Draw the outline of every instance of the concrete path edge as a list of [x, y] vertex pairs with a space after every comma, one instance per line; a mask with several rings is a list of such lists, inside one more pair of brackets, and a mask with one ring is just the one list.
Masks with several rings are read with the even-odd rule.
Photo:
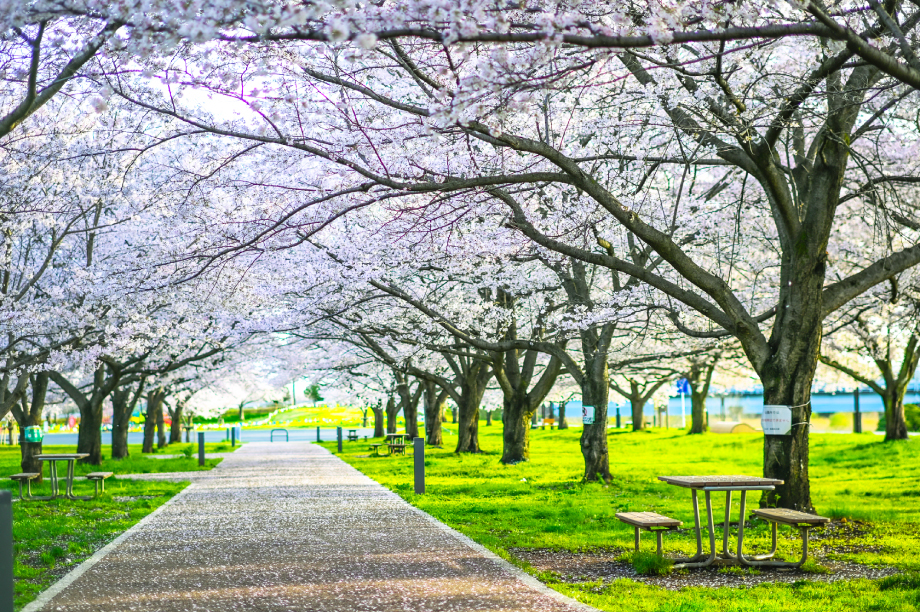
[[123, 541], [129, 537], [136, 531], [154, 519], [158, 514], [183, 496], [196, 485], [191, 482], [187, 487], [168, 500], [102, 548], [98, 550], [90, 557], [45, 590], [40, 593], [37, 598], [24, 607], [20, 612], [39, 612], [51, 599], [102, 560]]
[[602, 612], [597, 609], [565, 595], [547, 586], [531, 575], [460, 532], [454, 529], [427, 513], [411, 504], [394, 492], [379, 483], [330, 452], [329, 454], [354, 469], [386, 490], [395, 498], [423, 517], [438, 529], [452, 536], [513, 575], [519, 580], [531, 588], [560, 602], [568, 605], [582, 612]]

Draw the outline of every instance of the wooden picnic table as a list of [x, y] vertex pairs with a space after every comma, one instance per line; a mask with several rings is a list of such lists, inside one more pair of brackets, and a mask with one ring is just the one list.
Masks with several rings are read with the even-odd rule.
[[347, 431], [347, 437], [348, 441], [358, 441], [358, 430], [356, 429], [350, 429], [348, 430]]
[[65, 498], [73, 500], [89, 500], [94, 498], [91, 496], [74, 496], [73, 491], [74, 469], [76, 460], [89, 456], [89, 453], [70, 453], [52, 454], [44, 453], [35, 456], [35, 458], [43, 462], [47, 461], [50, 465], [50, 473], [52, 494], [48, 499], [54, 499], [60, 495], [57, 468], [57, 462], [62, 461], [67, 461], [66, 483]]
[[402, 434], [394, 433], [392, 434], [386, 434], [385, 441], [390, 454], [401, 454], [405, 455], [405, 451], [407, 444], [406, 442], [407, 434]]
[[[775, 486], [783, 484], [782, 480], [743, 475], [705, 475], [701, 476], [659, 476], [658, 479], [668, 484], [691, 489], [697, 545], [697, 552], [693, 556], [676, 560], [674, 568], [703, 567], [716, 563], [734, 565], [747, 565], [740, 554], [743, 542], [746, 495], [748, 491], [757, 491], [774, 490]], [[712, 492], [726, 492], [725, 518], [723, 525], [723, 540], [721, 554], [716, 549], [714, 525], [711, 497]], [[740, 492], [740, 514], [737, 545], [737, 551], [729, 550], [730, 523], [732, 492]], [[710, 552], [707, 556], [703, 551], [701, 521], [698, 498], [698, 491], [704, 492], [710, 545]]]

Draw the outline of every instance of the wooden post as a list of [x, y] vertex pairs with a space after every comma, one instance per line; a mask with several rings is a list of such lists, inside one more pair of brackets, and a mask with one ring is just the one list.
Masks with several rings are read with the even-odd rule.
[[12, 503], [12, 492], [5, 490], [0, 490], [0, 612], [14, 612], [14, 579], [13, 575], [14, 561]]
[[413, 441], [414, 447], [414, 488], [416, 494], [425, 494], [425, 470], [424, 468], [425, 442], [424, 438], [415, 437]]

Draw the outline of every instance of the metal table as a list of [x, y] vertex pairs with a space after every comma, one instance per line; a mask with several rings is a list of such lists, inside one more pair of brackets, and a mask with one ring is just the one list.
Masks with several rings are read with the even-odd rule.
[[60, 496], [57, 467], [57, 462], [62, 461], [67, 461], [66, 484], [66, 491], [64, 495], [67, 499], [76, 500], [92, 500], [93, 496], [77, 496], [73, 495], [73, 490], [74, 468], [76, 460], [89, 456], [89, 453], [69, 453], [67, 454], [40, 454], [36, 456], [36, 459], [49, 462], [52, 494], [48, 499], [54, 499]]
[[[715, 563], [734, 565], [744, 565], [744, 559], [739, 557], [738, 553], [729, 549], [731, 501], [733, 492], [740, 491], [740, 515], [737, 544], [737, 551], [742, 551], [746, 497], [747, 491], [757, 491], [774, 490], [775, 486], [783, 484], [782, 480], [740, 475], [712, 475], [708, 476], [659, 476], [658, 479], [668, 484], [691, 489], [697, 545], [697, 552], [693, 557], [677, 559], [674, 568], [706, 567]], [[712, 492], [726, 492], [726, 502], [722, 549], [721, 553], [717, 552], [716, 546], [711, 496]], [[703, 551], [701, 521], [699, 509], [698, 491], [703, 491], [705, 495], [707, 522], [710, 544], [710, 552], [707, 556]]]

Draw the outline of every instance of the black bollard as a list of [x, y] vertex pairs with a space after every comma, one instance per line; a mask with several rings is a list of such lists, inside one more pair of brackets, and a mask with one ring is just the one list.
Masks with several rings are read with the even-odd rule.
[[617, 429], [621, 428], [621, 419], [620, 408], [618, 404], [616, 407], [616, 427]]
[[316, 440], [317, 442], [321, 442], [320, 428], [318, 425], [316, 428]]
[[338, 452], [341, 453], [342, 451], [342, 429], [340, 426], [336, 428], [337, 430], [337, 444]]
[[231, 448], [235, 447], [236, 443], [236, 427], [230, 428], [231, 444]]
[[13, 570], [14, 566], [13, 545], [12, 493], [7, 490], [0, 490], [0, 612], [14, 612], [14, 585]]
[[198, 463], [200, 467], [205, 465], [205, 432], [198, 432]]
[[862, 421], [859, 402], [859, 388], [857, 387], [854, 392], [854, 418], [853, 422], [854, 426], [854, 433], [862, 433]]
[[414, 441], [414, 488], [416, 494], [425, 494], [425, 472], [424, 467], [425, 442], [424, 438], [416, 437]]

